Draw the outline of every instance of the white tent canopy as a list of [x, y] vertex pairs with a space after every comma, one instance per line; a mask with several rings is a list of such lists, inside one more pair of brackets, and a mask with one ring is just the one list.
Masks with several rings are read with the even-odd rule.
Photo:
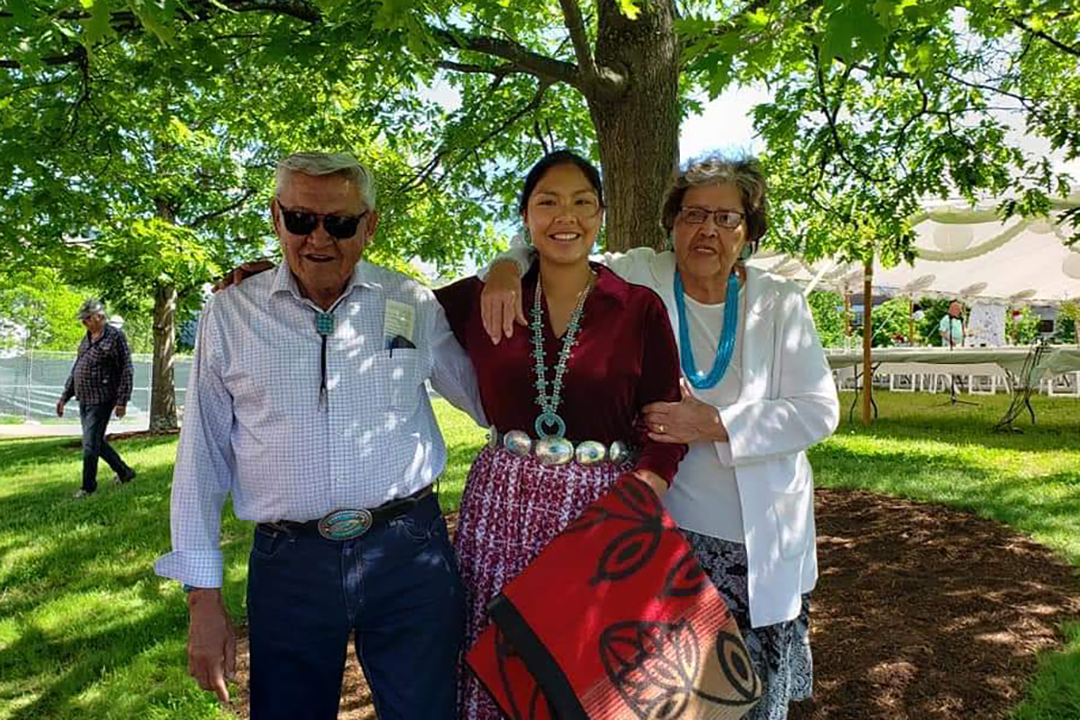
[[[872, 281], [875, 291], [895, 295], [959, 297], [969, 301], [977, 298], [1009, 305], [1038, 303], [1057, 304], [1068, 299], [1080, 297], [1080, 246], [1072, 250], [1064, 244], [1070, 229], [1057, 226], [1054, 212], [1047, 218], [1031, 220], [1014, 218], [1002, 223], [991, 206], [974, 208], [940, 205], [910, 220], [917, 235], [914, 248], [917, 256], [913, 266], [906, 263], [887, 269], [876, 261]], [[840, 264], [827, 260], [808, 266], [796, 258], [764, 251], [750, 261], [751, 265], [795, 279], [808, 287], [861, 293], [864, 269], [858, 264]], [[1054, 211], [1080, 206], [1080, 193], [1053, 202]]]

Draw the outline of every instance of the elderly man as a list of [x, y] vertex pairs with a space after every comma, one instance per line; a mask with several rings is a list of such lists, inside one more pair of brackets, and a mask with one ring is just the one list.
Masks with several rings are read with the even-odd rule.
[[73, 397], [78, 398], [82, 429], [83, 461], [81, 488], [73, 495], [77, 499], [84, 499], [97, 490], [98, 458], [103, 458], [116, 474], [116, 483], [127, 483], [136, 476], [136, 472], [126, 464], [104, 436], [111, 416], [114, 411], [117, 418], [123, 418], [132, 392], [133, 369], [130, 350], [123, 332], [107, 323], [104, 304], [95, 299], [87, 299], [80, 308], [78, 316], [87, 331], [79, 346], [76, 359], [56, 407], [57, 416], [63, 417], [66, 403]]
[[346, 648], [352, 638], [381, 720], [450, 719], [455, 713], [455, 670], [463, 627], [462, 589], [446, 528], [432, 486], [446, 463], [446, 451], [424, 386], [428, 378], [439, 393], [485, 425], [474, 372], [431, 292], [404, 276], [360, 261], [378, 223], [371, 175], [350, 156], [308, 153], [290, 156], [279, 163], [272, 217], [286, 263], [211, 297], [201, 319], [172, 489], [172, 552], [156, 562], [157, 573], [184, 582], [190, 614], [188, 668], [201, 687], [228, 701], [225, 677], [234, 667], [235, 642], [221, 597], [223, 565], [219, 544], [222, 505], [230, 493], [237, 517], [257, 523], [248, 571], [247, 606], [250, 635], [250, 701], [253, 720], [337, 718]]
[[949, 306], [947, 313], [939, 323], [939, 332], [943, 345], [950, 348], [962, 346], [964, 339], [963, 306], [959, 301], [952, 301]]

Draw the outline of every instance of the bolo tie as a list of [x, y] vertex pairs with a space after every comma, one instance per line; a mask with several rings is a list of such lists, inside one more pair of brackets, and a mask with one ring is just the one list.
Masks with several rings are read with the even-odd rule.
[[321, 349], [321, 361], [320, 365], [321, 373], [318, 406], [319, 411], [328, 412], [327, 366], [327, 349], [328, 337], [333, 334], [334, 324], [334, 314], [325, 312], [317, 311], [316, 318], [316, 332], [322, 338]]

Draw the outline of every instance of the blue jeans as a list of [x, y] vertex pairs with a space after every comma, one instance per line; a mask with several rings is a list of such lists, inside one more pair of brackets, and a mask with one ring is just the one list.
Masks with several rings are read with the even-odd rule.
[[119, 455], [105, 439], [106, 429], [115, 406], [112, 402], [92, 405], [80, 405], [80, 417], [82, 428], [83, 463], [82, 474], [82, 489], [88, 493], [95, 492], [97, 485], [98, 458], [104, 459], [113, 471], [122, 479], [131, 475], [131, 468], [125, 464]]
[[456, 699], [456, 666], [462, 642], [464, 618], [463, 590], [444, 521], [435, 496], [431, 494], [388, 523], [377, 524], [362, 537], [344, 542], [326, 540], [314, 534], [257, 527], [249, 562], [247, 605], [250, 634], [250, 703], [252, 720], [336, 720], [348, 642], [353, 639], [357, 657], [371, 689], [379, 720], [454, 720]]

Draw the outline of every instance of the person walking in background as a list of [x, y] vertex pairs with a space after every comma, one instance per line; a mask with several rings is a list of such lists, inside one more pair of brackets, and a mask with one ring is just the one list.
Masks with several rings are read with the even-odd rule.
[[106, 322], [105, 307], [100, 301], [92, 298], [85, 300], [77, 315], [88, 332], [78, 347], [77, 357], [56, 407], [57, 416], [63, 417], [66, 403], [73, 397], [79, 399], [83, 452], [82, 486], [73, 497], [83, 499], [96, 491], [98, 458], [103, 458], [116, 474], [116, 483], [126, 483], [135, 478], [137, 472], [127, 465], [105, 438], [106, 429], [113, 411], [118, 419], [123, 418], [132, 392], [133, 370], [130, 350], [124, 332]]

